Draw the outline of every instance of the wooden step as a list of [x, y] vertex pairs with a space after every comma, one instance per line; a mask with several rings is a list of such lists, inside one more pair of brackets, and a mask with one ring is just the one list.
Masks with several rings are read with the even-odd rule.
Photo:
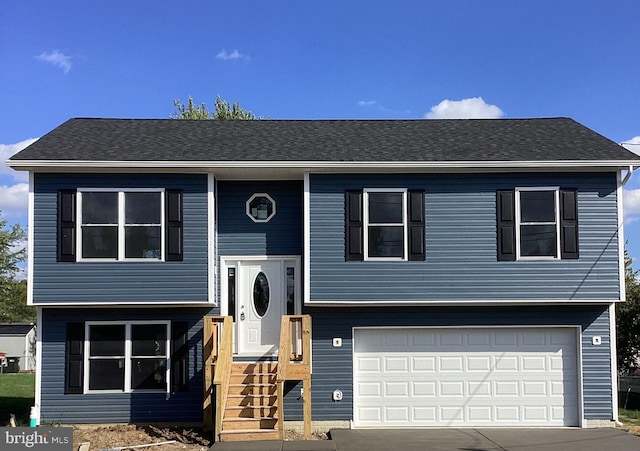
[[241, 406], [231, 407], [227, 406], [225, 410], [225, 414], [224, 418], [276, 418], [277, 412], [277, 406]]
[[277, 384], [229, 384], [229, 395], [275, 395], [277, 391]]
[[258, 373], [232, 373], [230, 376], [230, 384], [246, 384], [253, 383], [257, 384], [274, 383], [276, 382], [276, 373], [268, 373], [260, 372]]
[[231, 369], [231, 374], [244, 374], [267, 373], [274, 373], [277, 368], [277, 363], [273, 362], [259, 362], [255, 363], [233, 363]]
[[219, 438], [220, 441], [243, 441], [266, 440], [280, 440], [280, 431], [273, 429], [249, 429], [247, 430], [238, 430], [224, 431], [220, 433]]
[[278, 420], [276, 375], [277, 367], [277, 362], [243, 362], [232, 364], [229, 388], [220, 437], [221, 441], [248, 440], [280, 440], [280, 433], [275, 429]]
[[277, 402], [277, 394], [271, 395], [228, 395], [227, 400], [227, 407], [248, 406], [275, 406]]
[[224, 417], [223, 422], [222, 431], [237, 430], [255, 429], [257, 430], [262, 429], [273, 430], [277, 423], [277, 418], [230, 418]]

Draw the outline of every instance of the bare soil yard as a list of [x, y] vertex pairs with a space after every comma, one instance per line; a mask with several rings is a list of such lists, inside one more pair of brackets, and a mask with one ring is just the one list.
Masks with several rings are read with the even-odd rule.
[[86, 442], [90, 443], [90, 451], [96, 451], [103, 448], [112, 448], [141, 445], [175, 440], [175, 444], [168, 444], [146, 448], [141, 448], [142, 450], [173, 451], [207, 451], [211, 445], [209, 437], [205, 436], [200, 429], [195, 429], [175, 427], [168, 428], [164, 427], [125, 425], [109, 425], [111, 426], [93, 427], [83, 426], [74, 430], [74, 451], [78, 449], [81, 443]]
[[[212, 447], [211, 434], [203, 434], [202, 430], [197, 428], [165, 427], [126, 425], [115, 425], [94, 427], [84, 425], [74, 430], [74, 451], [76, 451], [81, 443], [90, 442], [90, 451], [96, 451], [103, 448], [112, 448], [141, 445], [175, 440], [177, 443], [141, 448], [144, 451], [205, 451]], [[302, 435], [293, 431], [285, 431], [285, 440], [299, 440], [303, 439]], [[312, 440], [327, 440], [326, 434], [319, 434], [313, 433]]]

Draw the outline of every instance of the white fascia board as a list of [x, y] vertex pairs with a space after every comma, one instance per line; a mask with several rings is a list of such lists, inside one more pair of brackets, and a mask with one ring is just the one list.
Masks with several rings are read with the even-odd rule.
[[497, 169], [530, 168], [599, 168], [634, 169], [640, 166], [639, 161], [629, 160], [552, 160], [530, 161], [380, 161], [373, 162], [367, 161], [266, 161], [262, 160], [254, 161], [99, 161], [77, 160], [9, 160], [6, 165], [17, 170], [42, 169], [48, 168], [87, 169], [108, 169], [143, 168], [163, 170], [172, 169], [193, 170], [197, 172], [204, 172], [218, 168], [222, 169], [231, 168], [247, 168], [334, 169], [409, 169]]

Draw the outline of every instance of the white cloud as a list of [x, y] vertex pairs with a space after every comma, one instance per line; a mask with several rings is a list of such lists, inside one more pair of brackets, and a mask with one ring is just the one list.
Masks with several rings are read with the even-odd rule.
[[235, 60], [249, 60], [250, 58], [249, 56], [241, 53], [236, 49], [232, 50], [234, 51], [230, 53], [228, 53], [225, 48], [216, 55], [216, 58], [224, 61]]
[[28, 181], [28, 173], [25, 171], [16, 171], [10, 168], [6, 165], [6, 161], [13, 155], [35, 142], [37, 138], [35, 139], [29, 139], [13, 144], [0, 144], [0, 176], [9, 176], [18, 181]]
[[621, 143], [622, 146], [635, 153], [640, 155], [640, 136], [636, 136], [632, 138], [627, 140], [626, 140]]
[[18, 183], [18, 184], [7, 186], [0, 186], [0, 209], [3, 218], [23, 218], [27, 216], [29, 187], [28, 183]]
[[368, 108], [377, 111], [386, 115], [407, 115], [411, 113], [409, 110], [398, 110], [387, 107], [375, 100], [361, 100], [357, 102], [358, 107]]
[[43, 51], [40, 55], [36, 56], [36, 59], [43, 62], [55, 65], [62, 69], [65, 74], [69, 72], [72, 67], [71, 57], [66, 55], [58, 50], [54, 50], [48, 53]]
[[505, 114], [498, 106], [488, 104], [480, 97], [463, 99], [458, 101], [445, 99], [437, 105], [433, 106], [429, 112], [425, 114], [424, 118], [429, 119], [468, 119], [491, 118], [500, 118]]

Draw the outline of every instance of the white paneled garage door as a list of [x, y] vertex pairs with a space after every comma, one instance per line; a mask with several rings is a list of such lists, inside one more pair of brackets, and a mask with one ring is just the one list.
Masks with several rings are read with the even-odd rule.
[[354, 330], [354, 423], [355, 427], [460, 426], [579, 426], [578, 401], [577, 329], [573, 328], [399, 328], [390, 329], [364, 328]]

